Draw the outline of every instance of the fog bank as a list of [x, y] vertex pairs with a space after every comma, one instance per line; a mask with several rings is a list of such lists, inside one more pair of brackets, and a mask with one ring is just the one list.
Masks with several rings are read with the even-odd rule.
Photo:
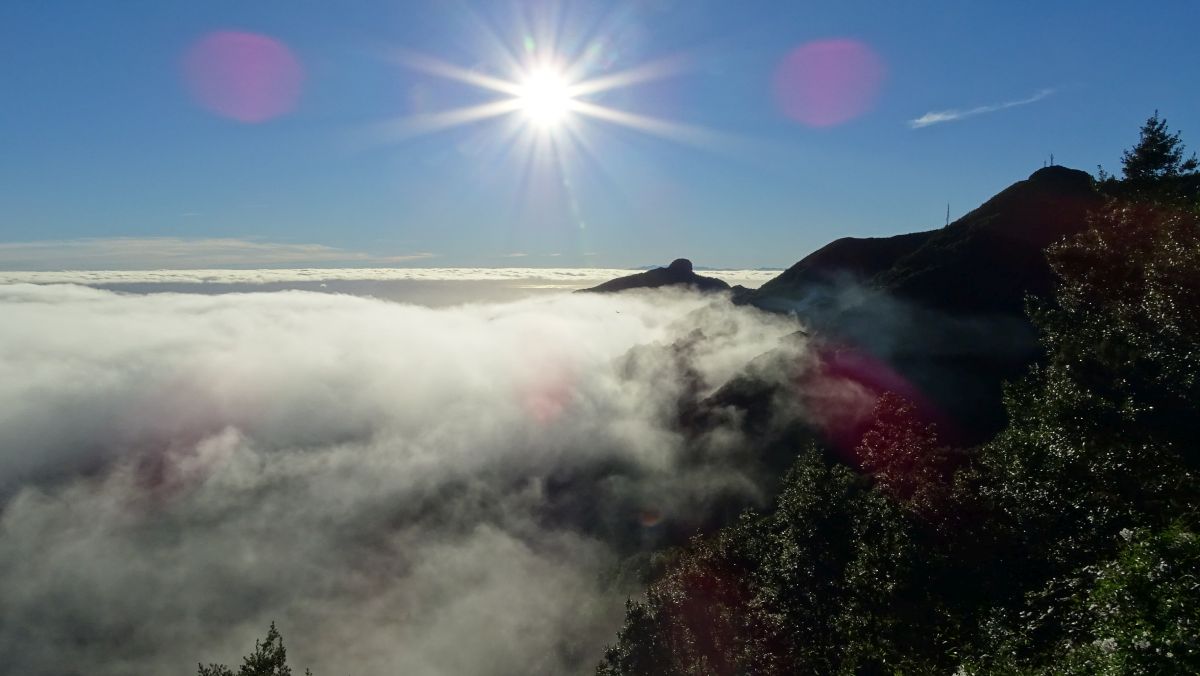
[[[689, 451], [674, 425], [672, 407], [686, 387], [710, 392], [797, 327], [793, 320], [686, 293], [571, 295], [437, 309], [323, 292], [128, 295], [71, 285], [13, 284], [0, 291], [0, 609], [0, 660], [16, 674], [188, 673], [198, 661], [237, 662], [273, 619], [282, 629], [292, 662], [322, 675], [572, 673], [589, 671], [620, 621], [625, 594], [637, 589], [612, 573], [633, 542], [653, 546], [663, 525], [697, 518], [710, 496], [756, 490], [746, 477], [679, 461]], [[690, 335], [690, 349], [678, 354], [668, 347]]]

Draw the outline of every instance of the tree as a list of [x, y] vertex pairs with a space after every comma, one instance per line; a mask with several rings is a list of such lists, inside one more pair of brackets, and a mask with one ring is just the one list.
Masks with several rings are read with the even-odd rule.
[[871, 423], [855, 451], [863, 471], [873, 477], [880, 490], [914, 510], [927, 515], [933, 514], [949, 489], [956, 462], [950, 449], [942, 446], [939, 442], [935, 425], [924, 420], [913, 402], [892, 392], [885, 392], [876, 402]]
[[1013, 520], [1039, 570], [1057, 566], [1062, 572], [1106, 554], [1114, 533], [1123, 528], [1160, 525], [1187, 507], [1200, 487], [1200, 456], [1193, 441], [1200, 435], [1200, 355], [1194, 347], [1200, 319], [1194, 310], [1200, 302], [1200, 211], [1156, 202], [1117, 202], [1095, 216], [1090, 230], [1049, 250], [1050, 262], [1060, 280], [1057, 296], [1034, 311], [1048, 358], [1006, 393], [1011, 426], [986, 448], [982, 459], [993, 479], [984, 490]]
[[[1029, 604], [1017, 620], [1002, 628], [994, 626], [982, 656], [968, 658], [959, 673], [975, 674], [1134, 675], [1196, 673], [1200, 666], [1200, 653], [1196, 649], [1200, 618], [1196, 611], [1200, 595], [1194, 572], [1200, 564], [1200, 540], [1192, 526], [1180, 521], [1162, 530], [1126, 529], [1117, 534], [1118, 550], [1109, 558], [1055, 579], [1027, 595]], [[1045, 642], [1047, 632], [1057, 640]]]
[[747, 514], [709, 539], [697, 538], [667, 572], [647, 590], [645, 601], [628, 603], [625, 624], [597, 670], [598, 676], [780, 674], [807, 673], [856, 674], [947, 672], [952, 665], [945, 661], [943, 646], [954, 639], [945, 637], [933, 616], [928, 567], [917, 538], [920, 525], [912, 512], [850, 467], [828, 460], [823, 450], [812, 446], [800, 452], [770, 515]]
[[[1025, 379], [1007, 388], [1008, 429], [982, 449], [978, 468], [981, 498], [997, 508], [993, 518], [1007, 534], [1007, 562], [1017, 588], [1028, 589], [1024, 602], [998, 605], [980, 643], [978, 673], [1112, 673], [1165, 673], [1151, 664], [1179, 644], [1163, 627], [1176, 626], [1189, 611], [1171, 609], [1171, 621], [1155, 624], [1149, 619], [1165, 601], [1128, 599], [1133, 587], [1109, 588], [1107, 578], [1131, 567], [1133, 559], [1111, 565], [1128, 533], [1156, 533], [1181, 519], [1195, 519], [1195, 498], [1200, 484], [1200, 358], [1194, 339], [1200, 331], [1200, 246], [1200, 209], [1152, 183], [1094, 214], [1089, 230], [1050, 249], [1047, 256], [1059, 280], [1056, 298], [1033, 303], [1033, 315], [1048, 355]], [[1113, 613], [1081, 617], [1073, 608], [1093, 609], [1102, 597]], [[1105, 577], [1090, 579], [1098, 563], [1105, 565]], [[1144, 645], [1163, 649], [1161, 654], [1142, 653]], [[1190, 543], [1194, 528], [1179, 537]]]
[[1122, 154], [1123, 175], [1126, 180], [1138, 182], [1149, 182], [1195, 174], [1199, 165], [1194, 153], [1189, 159], [1184, 159], [1185, 149], [1178, 132], [1169, 133], [1165, 118], [1160, 118], [1157, 111], [1147, 120], [1141, 129], [1139, 143]]
[[[272, 622], [264, 641], [256, 641], [254, 652], [242, 659], [243, 663], [236, 674], [238, 676], [292, 676], [292, 671], [286, 660], [286, 650], [274, 622]], [[198, 670], [198, 676], [236, 676], [227, 665], [211, 664], [206, 667], [201, 664]], [[306, 669], [305, 676], [312, 676]]]

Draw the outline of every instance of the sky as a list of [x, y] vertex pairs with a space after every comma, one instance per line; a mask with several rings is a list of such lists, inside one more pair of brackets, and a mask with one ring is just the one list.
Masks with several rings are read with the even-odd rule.
[[[1193, 2], [917, 3], [714, 2], [670, 0], [608, 3], [396, 2], [130, 2], [3, 3], [0, 13], [0, 269], [361, 266], [628, 267], [664, 263], [684, 255], [701, 267], [785, 267], [838, 236], [888, 236], [942, 225], [947, 207], [957, 217], [1053, 158], [1068, 167], [1117, 170], [1121, 150], [1136, 141], [1138, 126], [1157, 108], [1186, 141], [1200, 137], [1200, 93], [1195, 86], [1197, 5]], [[554, 123], [530, 114], [529, 73], [577, 87]], [[457, 124], [443, 112], [503, 108], [502, 114]]]

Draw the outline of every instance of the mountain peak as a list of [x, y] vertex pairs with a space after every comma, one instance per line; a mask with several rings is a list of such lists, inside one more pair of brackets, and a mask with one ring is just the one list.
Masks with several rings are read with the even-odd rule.
[[664, 286], [689, 286], [704, 292], [729, 290], [729, 285], [718, 278], [701, 276], [694, 272], [692, 262], [685, 258], [678, 258], [671, 262], [667, 268], [659, 267], [643, 272], [611, 280], [600, 285], [581, 291], [596, 292], [614, 292], [640, 288], [656, 288]]
[[693, 264], [689, 259], [683, 258], [678, 258], [671, 262], [667, 268], [670, 271], [677, 274], [693, 273]]
[[1059, 165], [1051, 165], [1036, 170], [1027, 179], [1032, 182], [1043, 183], [1053, 183], [1059, 185], [1072, 185], [1076, 187], [1090, 186], [1093, 179], [1087, 172]]

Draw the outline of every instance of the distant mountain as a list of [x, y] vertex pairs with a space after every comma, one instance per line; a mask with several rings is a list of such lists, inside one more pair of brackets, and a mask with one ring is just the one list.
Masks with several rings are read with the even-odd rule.
[[729, 284], [719, 279], [695, 274], [691, 260], [681, 258], [675, 260], [666, 268], [658, 268], [614, 279], [594, 287], [581, 290], [583, 292], [592, 292], [609, 293], [637, 289], [657, 288], [667, 286], [689, 286], [704, 292], [726, 291], [730, 289]]
[[934, 308], [958, 314], [1021, 313], [1025, 294], [1043, 295], [1051, 290], [1051, 275], [1042, 251], [1049, 245], [1084, 228], [1086, 213], [1101, 202], [1089, 173], [1053, 165], [1036, 171], [1026, 180], [1017, 182], [945, 228], [884, 238], [841, 238], [814, 252], [756, 290], [740, 294], [739, 300], [770, 310], [794, 310], [798, 301], [809, 300], [816, 289], [849, 280]]
[[[810, 254], [757, 289], [726, 285], [722, 280], [698, 276], [685, 258], [668, 266], [612, 280], [586, 291], [606, 292], [687, 284], [706, 291], [732, 291], [732, 301], [773, 312], [795, 313], [821, 342], [822, 359], [858, 386], [872, 392], [897, 391], [924, 404], [931, 420], [939, 420], [947, 437], [962, 444], [986, 440], [1005, 424], [1000, 388], [1004, 382], [1020, 377], [1042, 355], [1036, 334], [1025, 313], [1025, 298], [1050, 296], [1054, 279], [1044, 253], [1048, 246], [1087, 227], [1087, 214], [1103, 200], [1089, 173], [1055, 165], [1035, 171], [944, 228], [881, 238], [841, 238]], [[774, 408], [767, 405], [795, 386], [788, 378], [755, 384], [763, 376], [749, 373], [702, 405], [699, 410], [735, 409], [749, 424]], [[787, 371], [782, 362], [773, 372]]]
[[[1047, 296], [1053, 291], [1053, 276], [1044, 254], [1045, 247], [1086, 228], [1087, 213], [1102, 202], [1090, 174], [1056, 165], [1035, 171], [1027, 180], [1017, 182], [945, 228], [884, 238], [841, 238], [811, 254], [758, 289], [734, 288], [734, 301], [777, 312], [794, 312], [842, 358], [856, 353], [894, 371], [907, 385], [927, 398], [932, 417], [949, 423], [943, 426], [963, 443], [987, 439], [1004, 425], [1001, 385], [1020, 376], [1041, 354], [1036, 334], [1024, 311], [1026, 296]], [[877, 384], [859, 383], [877, 391]]]

